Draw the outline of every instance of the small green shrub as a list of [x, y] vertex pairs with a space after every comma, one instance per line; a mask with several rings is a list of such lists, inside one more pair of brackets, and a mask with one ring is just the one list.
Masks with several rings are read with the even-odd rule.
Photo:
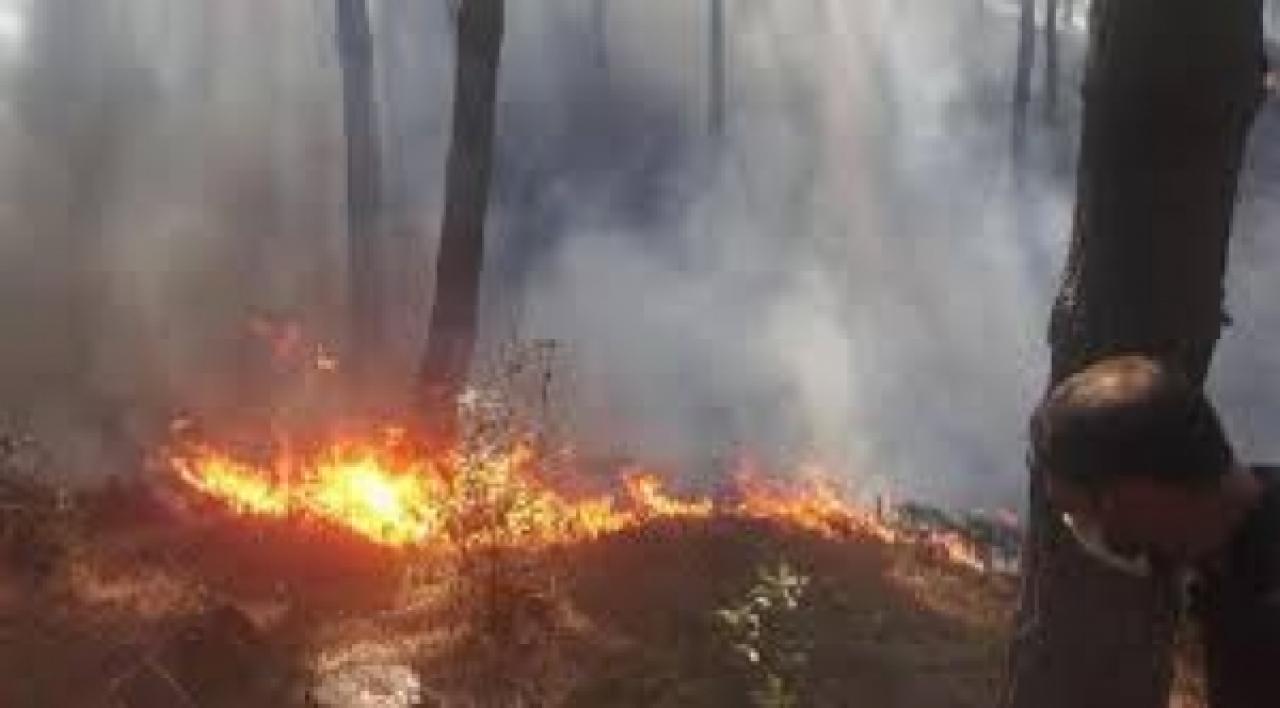
[[806, 601], [810, 579], [784, 561], [775, 566], [758, 568], [757, 581], [740, 600], [716, 612], [717, 626], [732, 652], [745, 664], [753, 682], [752, 699], [760, 708], [792, 708], [802, 704], [801, 677], [809, 662], [812, 644], [805, 629], [804, 615], [809, 611]]

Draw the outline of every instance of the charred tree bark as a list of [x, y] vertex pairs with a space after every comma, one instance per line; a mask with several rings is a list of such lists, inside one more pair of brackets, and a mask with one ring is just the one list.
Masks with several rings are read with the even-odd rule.
[[1045, 55], [1044, 75], [1045, 81], [1045, 118], [1050, 122], [1056, 121], [1058, 115], [1060, 82], [1059, 26], [1061, 22], [1061, 9], [1059, 0], [1046, 0], [1046, 9], [1044, 35]]
[[336, 10], [339, 55], [341, 62], [347, 156], [347, 196], [350, 306], [349, 353], [357, 382], [365, 378], [371, 369], [370, 359], [383, 351], [383, 307], [379, 274], [381, 240], [381, 165], [374, 77], [374, 48], [366, 0], [337, 0]]
[[1021, 0], [1021, 7], [1013, 102], [1013, 140], [1015, 152], [1021, 152], [1026, 134], [1027, 117], [1031, 99], [1031, 88], [1035, 49], [1035, 0]]
[[[1245, 143], [1262, 90], [1260, 0], [1096, 0], [1093, 5], [1074, 234], [1064, 279], [1051, 321], [1052, 385], [1099, 358], [1129, 351], [1176, 358], [1202, 385], [1223, 326], [1224, 281], [1230, 228]], [[1166, 708], [1171, 677], [1170, 645], [1179, 610], [1177, 588], [1170, 574], [1146, 582], [1115, 574], [1085, 556], [1065, 532], [1046, 500], [1040, 470], [1031, 469], [1031, 524], [1027, 541], [1022, 594], [1004, 704], [1016, 708]]]
[[477, 336], [480, 280], [484, 257], [485, 223], [490, 194], [493, 164], [498, 77], [505, 18], [504, 0], [461, 0], [457, 17], [457, 53], [452, 140], [447, 164], [445, 208], [436, 272], [436, 289], [426, 351], [420, 374], [419, 388], [428, 434], [449, 437], [454, 432], [457, 395], [469, 370]]

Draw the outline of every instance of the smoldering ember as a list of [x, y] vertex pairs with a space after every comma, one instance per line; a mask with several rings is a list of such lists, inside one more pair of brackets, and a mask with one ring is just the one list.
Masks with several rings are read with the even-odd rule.
[[[1157, 544], [1120, 543], [1110, 486], [1067, 498], [1048, 411], [1065, 381], [1118, 354], [1149, 357], [1211, 406], [1243, 464], [1274, 456], [1280, 394], [1272, 337], [1280, 254], [1263, 234], [1280, 200], [1280, 123], [1265, 57], [1280, 34], [1280, 2], [1161, 0], [646, 0], [314, 0], [0, 0], [0, 321], [0, 707], [388, 706], [957, 706], [1145, 708], [1274, 705], [1250, 683], [1213, 611], [1180, 612], [1180, 566]], [[1195, 560], [1201, 605], [1212, 607], [1214, 568]], [[1207, 534], [1214, 524], [1182, 518], [1173, 526]], [[1125, 390], [1113, 377], [1093, 401]]]

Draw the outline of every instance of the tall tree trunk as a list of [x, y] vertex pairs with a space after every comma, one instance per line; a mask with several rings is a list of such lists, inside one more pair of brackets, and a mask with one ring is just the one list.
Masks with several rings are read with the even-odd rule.
[[456, 399], [470, 366], [478, 329], [479, 292], [484, 253], [485, 222], [489, 201], [493, 163], [498, 75], [504, 29], [504, 0], [461, 0], [457, 18], [457, 49], [452, 142], [447, 163], [445, 210], [436, 269], [436, 289], [426, 351], [420, 374], [419, 388], [428, 434], [447, 437], [454, 435]]
[[711, 0], [710, 34], [709, 51], [710, 86], [709, 105], [709, 129], [713, 136], [723, 136], [725, 125], [727, 98], [726, 75], [726, 15], [725, 0]]
[[356, 382], [361, 382], [370, 372], [372, 359], [383, 352], [383, 312], [379, 271], [381, 240], [381, 165], [374, 77], [374, 49], [366, 0], [336, 0], [338, 45], [343, 77], [344, 118], [347, 148], [347, 193], [350, 303], [349, 354]]
[[1045, 56], [1044, 74], [1045, 80], [1045, 114], [1048, 121], [1053, 123], [1057, 119], [1059, 104], [1060, 77], [1059, 52], [1059, 28], [1061, 21], [1061, 8], [1058, 0], [1046, 0], [1046, 8], [1044, 34]]
[[[1175, 357], [1203, 384], [1223, 323], [1224, 281], [1228, 241], [1243, 150], [1261, 92], [1260, 0], [1095, 0], [1092, 13], [1075, 225], [1067, 267], [1050, 328], [1052, 360], [1051, 386], [1103, 355], [1137, 351]], [[1113, 573], [1084, 555], [1048, 507], [1040, 470], [1031, 469], [1031, 524], [1027, 541], [1022, 594], [1004, 704], [1016, 708], [1166, 708], [1171, 677], [1170, 644], [1179, 612], [1177, 585], [1169, 574], [1145, 582]]]
[[1013, 137], [1015, 152], [1020, 152], [1024, 144], [1028, 112], [1031, 96], [1031, 87], [1035, 48], [1035, 0], [1021, 0], [1021, 7], [1013, 103]]

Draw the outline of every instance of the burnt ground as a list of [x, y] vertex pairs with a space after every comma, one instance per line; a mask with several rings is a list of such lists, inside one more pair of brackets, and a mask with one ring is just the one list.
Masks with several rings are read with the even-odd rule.
[[[49, 522], [53, 561], [38, 563], [10, 552], [0, 583], [0, 706], [262, 706], [315, 705], [312, 688], [325, 678], [357, 667], [408, 666], [422, 678], [425, 705], [747, 706], [771, 685], [803, 706], [991, 706], [999, 680], [1005, 631], [1015, 592], [1013, 579], [956, 567], [921, 549], [858, 538], [831, 540], [767, 523], [736, 520], [663, 522], [602, 540], [540, 553], [392, 554], [333, 536], [234, 520], [195, 522], [129, 513], [127, 524], [86, 513], [76, 523]], [[793, 609], [773, 598], [755, 638], [729, 629], [719, 611], [742, 606], [764, 571], [784, 564], [807, 583]], [[748, 661], [743, 643], [758, 652], [758, 662]]]

